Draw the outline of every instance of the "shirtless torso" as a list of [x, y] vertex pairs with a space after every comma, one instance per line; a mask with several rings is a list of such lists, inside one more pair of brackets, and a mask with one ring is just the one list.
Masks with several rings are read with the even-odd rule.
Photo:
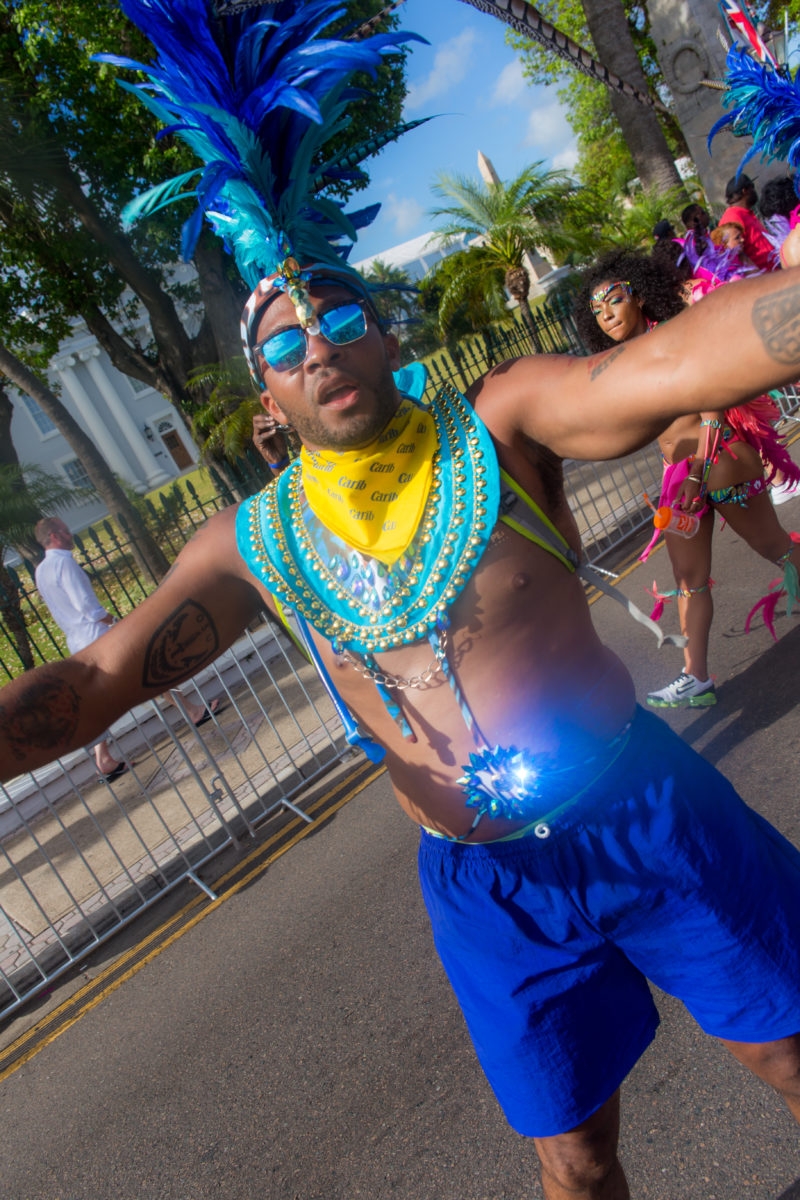
[[[634, 706], [633, 686], [627, 671], [617, 656], [601, 643], [593, 628], [582, 582], [552, 555], [498, 521], [489, 544], [466, 587], [451, 608], [448, 658], [476, 721], [491, 745], [497, 743], [552, 753], [566, 747], [577, 757], [587, 757], [598, 745], [610, 741], [629, 720]], [[374, 684], [333, 652], [328, 642], [315, 638], [335, 686], [364, 729], [386, 748], [386, 762], [399, 803], [414, 821], [453, 836], [464, 835], [473, 820], [458, 781], [475, 745], [452, 691], [440, 672], [424, 685], [398, 691], [399, 702], [417, 740], [406, 739], [379, 699]], [[579, 548], [578, 530], [565, 500], [560, 462], [536, 444], [524, 440], [519, 446], [499, 451], [499, 463], [532, 497], [575, 550]], [[242, 604], [274, 606], [270, 596], [234, 549], [233, 510], [217, 515], [195, 546], [200, 556], [204, 538], [219, 530], [215, 542], [229, 548], [224, 567], [236, 580]], [[376, 656], [382, 671], [408, 679], [423, 674], [433, 658], [429, 643], [423, 641]], [[468, 840], [491, 840], [512, 831], [525, 822], [485, 818]]]

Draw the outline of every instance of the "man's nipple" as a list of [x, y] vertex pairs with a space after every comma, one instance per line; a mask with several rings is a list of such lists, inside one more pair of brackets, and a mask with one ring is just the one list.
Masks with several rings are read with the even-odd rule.
[[523, 590], [529, 587], [531, 582], [531, 578], [529, 574], [525, 572], [518, 572], [513, 575], [511, 582], [512, 590], [519, 591]]

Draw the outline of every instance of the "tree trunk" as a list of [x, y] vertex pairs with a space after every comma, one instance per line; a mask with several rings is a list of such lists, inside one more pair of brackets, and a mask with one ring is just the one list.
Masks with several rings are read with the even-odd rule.
[[530, 279], [524, 267], [516, 266], [508, 269], [505, 274], [505, 286], [509, 293], [518, 303], [522, 320], [530, 339], [535, 352], [542, 353], [543, 349], [539, 340], [534, 319], [529, 303]]
[[17, 388], [31, 396], [56, 426], [79, 458], [86, 472], [111, 515], [119, 515], [130, 532], [132, 550], [142, 570], [156, 582], [161, 579], [170, 565], [157, 543], [150, 535], [137, 511], [131, 503], [92, 441], [82, 430], [66, 408], [50, 389], [0, 342], [0, 370]]
[[195, 365], [217, 362], [223, 363], [242, 354], [240, 324], [248, 290], [232, 283], [227, 267], [231, 260], [220, 240], [205, 230], [197, 244], [194, 259], [205, 316], [204, 322], [196, 339]]
[[[609, 94], [612, 110], [621, 128], [643, 187], [664, 192], [683, 186], [655, 110], [612, 90]], [[586, 21], [599, 59], [607, 68], [644, 93], [648, 91], [647, 83], [631, 33], [621, 0], [582, 0]]]
[[11, 424], [13, 416], [13, 404], [6, 391], [0, 386], [0, 466], [19, 466], [17, 455], [11, 437]]
[[[0, 546], [0, 616], [10, 640], [15, 648], [24, 670], [32, 669], [34, 665], [33, 653], [19, 601], [19, 593], [13, 578], [2, 562], [2, 549]], [[11, 437], [11, 423], [13, 415], [13, 405], [6, 391], [0, 386], [0, 466], [19, 468], [19, 462]], [[30, 555], [32, 546], [14, 546], [22, 554], [25, 550]]]
[[72, 209], [83, 226], [105, 251], [109, 261], [119, 272], [147, 309], [153, 336], [159, 348], [159, 357], [165, 365], [167, 372], [182, 385], [191, 364], [191, 342], [170, 298], [161, 286], [158, 275], [146, 268], [136, 256], [127, 238], [100, 214], [66, 159], [59, 169], [51, 170], [51, 180], [55, 182], [61, 196]]

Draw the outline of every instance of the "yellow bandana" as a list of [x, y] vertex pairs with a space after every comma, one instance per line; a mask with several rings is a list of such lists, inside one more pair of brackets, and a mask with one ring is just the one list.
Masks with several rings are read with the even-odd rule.
[[303, 488], [310, 508], [329, 530], [349, 545], [391, 566], [408, 548], [415, 534], [426, 505], [432, 477], [433, 458], [438, 445], [433, 416], [405, 399], [391, 420], [376, 440], [367, 447], [356, 451], [335, 453], [301, 450]]

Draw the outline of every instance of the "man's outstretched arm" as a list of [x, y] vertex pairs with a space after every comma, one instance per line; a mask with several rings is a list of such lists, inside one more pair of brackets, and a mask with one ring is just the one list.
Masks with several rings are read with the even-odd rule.
[[562, 457], [598, 460], [622, 456], [655, 439], [677, 416], [730, 407], [800, 378], [800, 268], [726, 285], [651, 332], [592, 357], [535, 356], [496, 366], [472, 392], [477, 408], [497, 437], [512, 439], [519, 434], [530, 436]]
[[155, 697], [189, 678], [225, 651], [258, 613], [261, 602], [236, 551], [233, 526], [234, 508], [213, 516], [186, 546], [157, 590], [132, 613], [84, 650], [72, 657], [25, 673], [0, 691], [0, 779], [5, 780], [45, 764], [66, 753], [89, 743], [132, 706]]

